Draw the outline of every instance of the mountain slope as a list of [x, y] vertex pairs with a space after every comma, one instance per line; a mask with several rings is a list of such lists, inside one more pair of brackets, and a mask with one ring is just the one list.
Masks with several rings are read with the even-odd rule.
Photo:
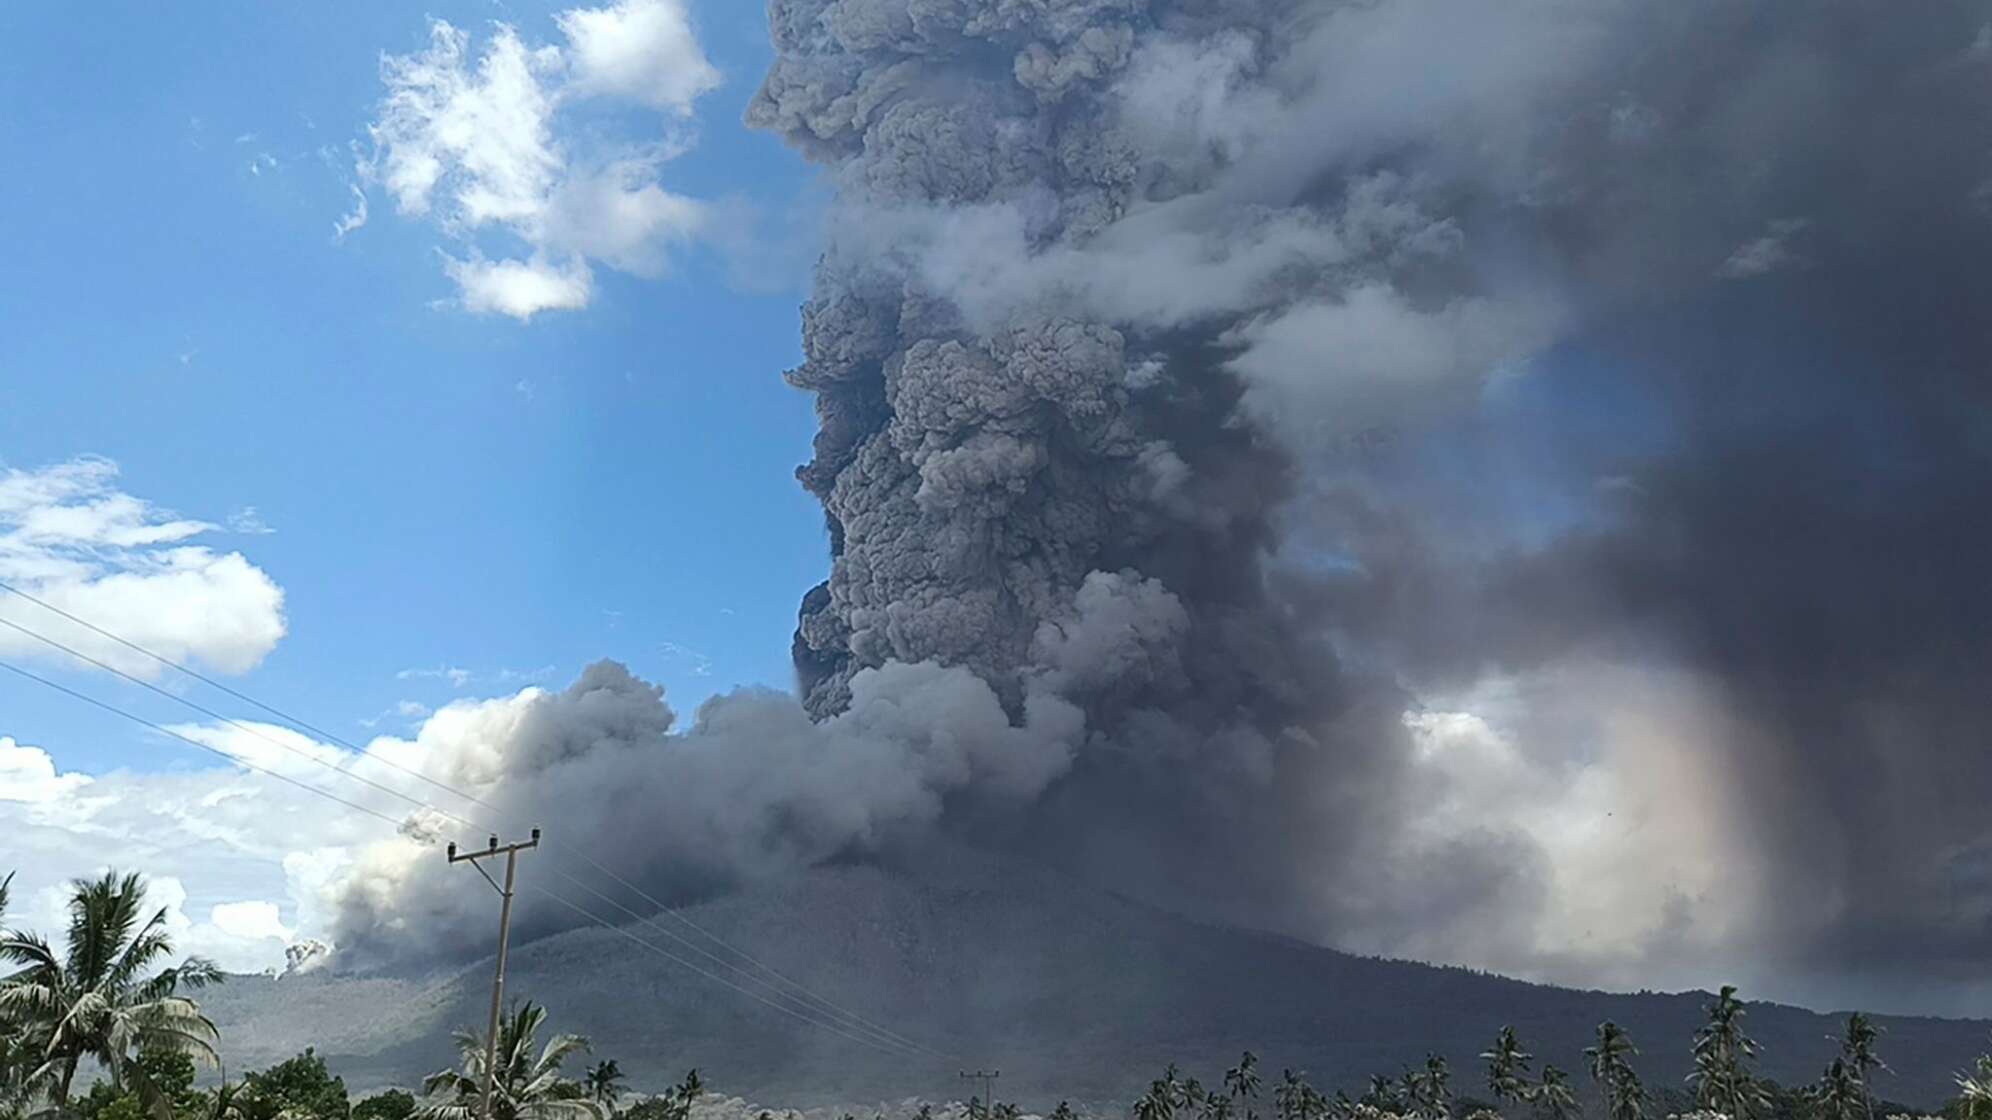
[[[851, 1010], [947, 1055], [918, 1058], [888, 1056], [796, 1021], [599, 927], [556, 935], [514, 949], [507, 991], [547, 1003], [559, 1028], [589, 1034], [599, 1056], [617, 1058], [640, 1088], [658, 1087], [696, 1065], [721, 1089], [782, 1106], [959, 1094], [958, 1068], [977, 1065], [1002, 1069], [1001, 1095], [1033, 1108], [1063, 1098], [1125, 1105], [1167, 1061], [1209, 1079], [1249, 1047], [1274, 1068], [1308, 1069], [1317, 1086], [1358, 1088], [1372, 1072], [1394, 1072], [1436, 1050], [1453, 1061], [1459, 1092], [1479, 1091], [1478, 1054], [1501, 1024], [1512, 1023], [1541, 1058], [1575, 1071], [1599, 1020], [1617, 1019], [1642, 1047], [1641, 1070], [1653, 1086], [1678, 1085], [1705, 994], [1618, 995], [1551, 988], [1460, 970], [1350, 956], [1277, 937], [1195, 923], [1045, 874], [1008, 866], [973, 877], [915, 877], [843, 866], [685, 910], [684, 917]], [[265, 1065], [313, 1044], [357, 1087], [412, 1082], [450, 1061], [449, 1029], [482, 1021], [489, 993], [489, 961], [428, 980], [331, 976], [239, 977], [205, 998], [236, 1064]], [[1986, 1048], [1986, 1022], [1883, 1017], [1885, 1051], [1898, 1075], [1879, 1087], [1884, 1096], [1931, 1106], [1951, 1092], [1951, 1074]], [[1839, 1020], [1788, 1006], [1752, 1004], [1749, 1026], [1766, 1045], [1763, 1072], [1789, 1084], [1813, 1080], [1830, 1058]], [[712, 972], [713, 962], [635, 922], [625, 928]], [[681, 924], [661, 917], [657, 925], [721, 953]]]

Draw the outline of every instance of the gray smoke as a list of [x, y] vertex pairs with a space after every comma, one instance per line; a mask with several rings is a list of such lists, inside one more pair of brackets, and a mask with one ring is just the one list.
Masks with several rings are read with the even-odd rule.
[[[841, 711], [853, 672], [903, 659], [969, 666], [1007, 699], [1050, 675], [1089, 713], [1089, 744], [1015, 837], [1152, 897], [1329, 940], [1595, 976], [1599, 962], [1527, 927], [1560, 870], [1526, 834], [1474, 828], [1413, 840], [1425, 781], [1400, 711], [1495, 678], [1526, 688], [1590, 656], [1690, 677], [1723, 741], [1675, 741], [1755, 822], [1726, 837], [1724, 857], [1763, 869], [1724, 948], [1798, 954], [1788, 987], [1820, 974], [1847, 986], [1983, 951], [1985, 835], [1966, 805], [1992, 782], [1972, 687], [1987, 666], [1983, 572], [1988, 336], [1973, 298], [1987, 269], [1989, 15], [1975, 4], [1525, 2], [1217, 0], [783, 0], [770, 6], [778, 58], [748, 115], [826, 166], [842, 203], [805, 318], [805, 362], [789, 379], [817, 395], [823, 430], [801, 480], [824, 501], [834, 557], [830, 579], [805, 601], [795, 654], [811, 712]], [[1538, 699], [1509, 728], [1554, 779], [1556, 761], [1597, 751], [1568, 699]], [[1133, 664], [1083, 653], [1087, 627], [1150, 637]], [[1629, 951], [1663, 959], [1680, 931], [1662, 924]]]
[[[852, 852], [885, 853], [900, 830], [959, 829], [1183, 910], [1375, 951], [1423, 954], [1575, 981], [1710, 981], [1710, 962], [1793, 961], [1749, 976], [1801, 996], [1937, 987], [1987, 950], [1992, 845], [1974, 807], [1992, 777], [1976, 695], [1990, 656], [1987, 391], [1992, 339], [1975, 304], [1992, 264], [1991, 25], [1982, 6], [1767, 0], [771, 0], [775, 61], [747, 116], [820, 164], [838, 196], [790, 382], [815, 395], [822, 428], [799, 480], [824, 503], [832, 570], [803, 603], [794, 646], [802, 703], [760, 692], [716, 700], [683, 735], [650, 697], [641, 726], [565, 742], [565, 792], [517, 753], [495, 782], [535, 779], [533, 804], [684, 797], [694, 825], [650, 843], [644, 882], [679, 895]], [[345, 943], [382, 946], [410, 896], [398, 886], [346, 909]], [[733, 817], [688, 792], [744, 786], [748, 811]], [[547, 709], [589, 708], [589, 680]]]

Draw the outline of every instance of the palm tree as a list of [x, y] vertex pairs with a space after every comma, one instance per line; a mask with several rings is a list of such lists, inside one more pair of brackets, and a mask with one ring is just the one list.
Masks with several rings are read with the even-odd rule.
[[204, 958], [188, 957], [180, 965], [151, 972], [153, 966], [174, 955], [163, 906], [141, 923], [146, 887], [141, 875], [107, 872], [100, 880], [74, 882], [65, 951], [59, 954], [41, 937], [16, 931], [0, 936], [0, 958], [21, 967], [0, 982], [0, 1015], [22, 1024], [39, 1049], [39, 1064], [29, 1077], [44, 1084], [55, 1109], [66, 1110], [77, 1065], [86, 1057], [96, 1059], [121, 1091], [129, 1085], [154, 1112], [165, 1107], [165, 1100], [137, 1060], [144, 1052], [176, 1054], [215, 1063], [218, 1032], [193, 1001], [178, 994], [222, 981], [220, 970]]
[[1607, 1021], [1599, 1025], [1598, 1044], [1585, 1050], [1592, 1077], [1600, 1084], [1605, 1099], [1607, 1120], [1645, 1120], [1646, 1093], [1629, 1061], [1638, 1053], [1627, 1034], [1613, 1022]]
[[1893, 1072], [1877, 1053], [1876, 1046], [1881, 1031], [1862, 1012], [1854, 1012], [1850, 1016], [1841, 1041], [1841, 1053], [1860, 1089], [1862, 1110], [1865, 1120], [1873, 1120], [1873, 1101], [1870, 1078], [1871, 1071], [1877, 1069], [1887, 1072]]
[[1844, 1058], [1835, 1058], [1827, 1068], [1820, 1082], [1809, 1095], [1815, 1110], [1815, 1120], [1859, 1120], [1862, 1114], [1862, 1087], [1852, 1068]]
[[1479, 1056], [1487, 1063], [1489, 1087], [1497, 1102], [1520, 1102], [1528, 1093], [1527, 1077], [1533, 1056], [1522, 1049], [1513, 1026], [1504, 1026], [1497, 1035], [1494, 1045]]
[[1224, 1077], [1224, 1084], [1230, 1099], [1257, 1099], [1262, 1079], [1257, 1071], [1258, 1060], [1250, 1050], [1244, 1052], [1238, 1065], [1227, 1071]]
[[586, 1073], [584, 1081], [589, 1097], [611, 1114], [623, 1091], [621, 1086], [624, 1076], [617, 1062], [611, 1059], [599, 1062]]
[[1581, 1115], [1581, 1107], [1564, 1071], [1552, 1065], [1545, 1065], [1540, 1082], [1527, 1091], [1527, 1099], [1533, 1106], [1537, 1115], [1547, 1120], [1574, 1120]]
[[1956, 1076], [1956, 1082], [1960, 1090], [1959, 1120], [1992, 1120], [1992, 1056], [1982, 1056], [1977, 1059], [1972, 1073], [1961, 1073]]
[[1312, 1102], [1316, 1092], [1302, 1074], [1287, 1068], [1283, 1073], [1281, 1083], [1274, 1093], [1275, 1108], [1278, 1120], [1310, 1120], [1313, 1113]]
[[1445, 1058], [1432, 1053], [1428, 1058], [1422, 1073], [1414, 1072], [1409, 1075], [1412, 1090], [1410, 1098], [1415, 1114], [1427, 1120], [1447, 1120], [1451, 1113], [1451, 1096], [1449, 1088], [1449, 1071]]
[[1383, 1112], [1399, 1113], [1406, 1109], [1402, 1094], [1396, 1083], [1381, 1074], [1371, 1076], [1368, 1089], [1359, 1102]]
[[1746, 1013], [1733, 985], [1723, 985], [1715, 1001], [1707, 1006], [1708, 1022], [1696, 1032], [1693, 1049], [1694, 1069], [1686, 1080], [1695, 1087], [1699, 1107], [1723, 1113], [1735, 1120], [1747, 1120], [1770, 1109], [1768, 1094], [1752, 1075], [1749, 1065], [1759, 1053], [1760, 1045], [1743, 1033], [1741, 1021]]
[[[581, 1084], [561, 1076], [561, 1065], [568, 1057], [587, 1050], [587, 1039], [573, 1034], [556, 1035], [534, 1054], [538, 1034], [548, 1017], [545, 1009], [529, 1001], [517, 1006], [500, 1024], [496, 1049], [496, 1078], [491, 1110], [492, 1120], [605, 1120], [605, 1112]], [[442, 1070], [424, 1080], [423, 1089], [429, 1100], [413, 1115], [420, 1120], [469, 1120], [478, 1115], [486, 1076], [486, 1038], [478, 1033], [463, 1030], [454, 1036], [462, 1057], [460, 1070]]]
[[[0, 1116], [16, 1115], [25, 1109], [32, 1095], [32, 1084], [28, 1076], [38, 1063], [37, 1048], [26, 1038], [23, 1026], [10, 1015], [0, 1011]], [[13, 872], [0, 879], [0, 920], [4, 918], [8, 906]]]

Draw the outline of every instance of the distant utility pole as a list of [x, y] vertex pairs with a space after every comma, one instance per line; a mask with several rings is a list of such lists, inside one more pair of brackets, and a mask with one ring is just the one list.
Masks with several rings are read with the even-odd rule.
[[[447, 851], [449, 863], [469, 862], [501, 895], [500, 930], [494, 983], [487, 1036], [485, 1082], [480, 1111], [481, 1120], [490, 1120], [496, 1091], [496, 1054], [509, 940], [509, 925], [513, 898], [517, 855], [520, 851], [537, 847], [541, 838], [541, 829], [532, 828], [529, 841], [500, 846], [498, 835], [491, 835], [486, 849], [459, 855], [456, 842], [450, 842]], [[502, 853], [506, 858], [506, 869], [502, 888], [477, 861], [495, 857]]]
[[[982, 1080], [984, 1090], [981, 1099], [982, 1104], [981, 1115], [985, 1120], [993, 1115], [993, 1081], [1000, 1076], [1000, 1070], [978, 1070], [973, 1072], [962, 1071], [959, 1076], [964, 1080]], [[974, 1110], [971, 1106], [971, 1115], [974, 1115]]]

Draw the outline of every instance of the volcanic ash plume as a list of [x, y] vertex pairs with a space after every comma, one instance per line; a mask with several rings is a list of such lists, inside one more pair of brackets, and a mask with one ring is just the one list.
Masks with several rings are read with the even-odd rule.
[[[594, 802], [592, 839], [648, 854], [634, 874], [675, 897], [943, 828], [1035, 854], [1163, 904], [1357, 948], [1458, 960], [1580, 982], [1705, 981], [1708, 961], [1797, 960], [1782, 992], [1801, 995], [1809, 972], [1939, 976], [1980, 954], [1992, 898], [1972, 792], [1992, 788], [1975, 697], [1988, 666], [1988, 336], [1973, 299], [1988, 288], [1992, 37], [1977, 6], [1708, 0], [773, 0], [774, 62], [747, 115], [820, 165], [837, 195], [790, 382], [815, 396], [821, 427], [799, 481], [824, 504], [830, 577], [804, 599], [794, 647], [801, 699], [754, 691], [713, 701], [683, 734], [648, 687], [601, 666], [568, 692], [494, 701], [477, 736], [432, 723], [434, 754], [523, 811]], [[419, 876], [382, 851], [344, 896], [342, 942], [388, 956]], [[694, 821], [666, 838], [618, 837], [618, 819], [674, 820]]]

